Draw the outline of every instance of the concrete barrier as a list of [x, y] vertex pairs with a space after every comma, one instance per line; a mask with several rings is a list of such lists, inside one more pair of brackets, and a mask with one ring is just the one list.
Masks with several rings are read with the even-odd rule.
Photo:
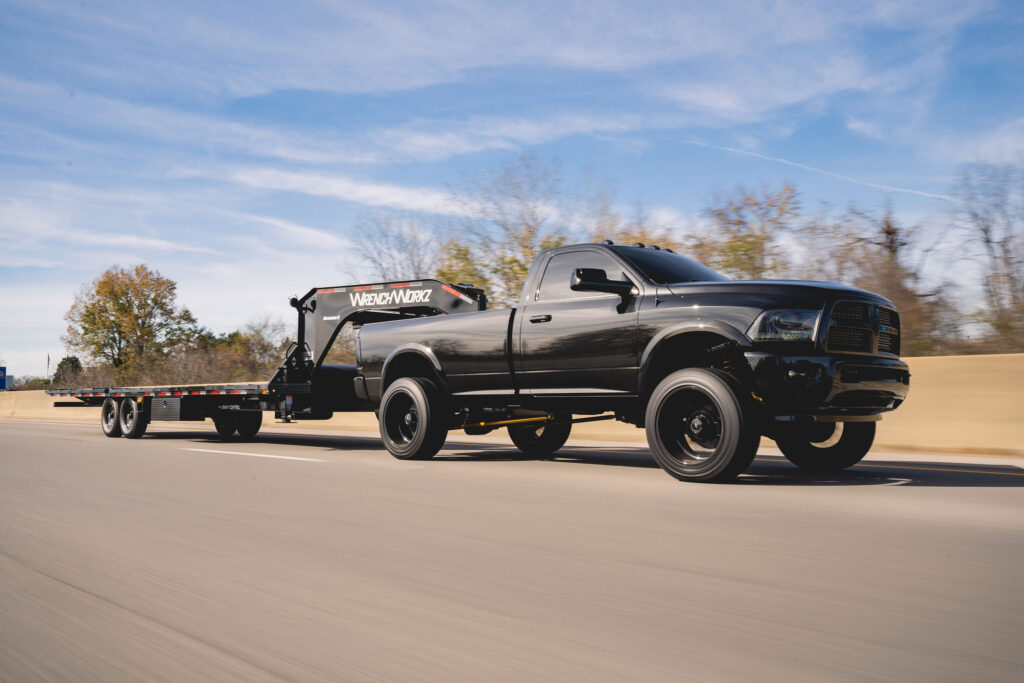
[[[898, 410], [885, 416], [878, 428], [876, 448], [988, 454], [1024, 454], [1024, 354], [908, 358], [912, 376], [910, 397]], [[0, 392], [0, 417], [51, 420], [87, 420], [98, 424], [99, 408], [87, 407], [55, 408], [52, 398], [39, 391]], [[645, 442], [644, 432], [629, 425], [608, 421], [581, 424], [574, 427], [573, 438], [632, 442]], [[339, 414], [327, 421], [301, 422], [286, 426], [290, 429], [326, 428], [362, 432], [376, 432], [377, 426], [373, 413]], [[272, 414], [267, 413], [264, 425], [272, 425]]]

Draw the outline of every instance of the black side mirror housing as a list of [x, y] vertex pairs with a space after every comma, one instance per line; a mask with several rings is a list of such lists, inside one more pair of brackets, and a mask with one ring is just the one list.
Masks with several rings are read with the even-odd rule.
[[575, 269], [571, 278], [570, 287], [573, 291], [590, 291], [610, 293], [626, 297], [635, 294], [634, 285], [628, 281], [616, 280], [609, 280], [605, 271], [600, 269], [584, 268]]

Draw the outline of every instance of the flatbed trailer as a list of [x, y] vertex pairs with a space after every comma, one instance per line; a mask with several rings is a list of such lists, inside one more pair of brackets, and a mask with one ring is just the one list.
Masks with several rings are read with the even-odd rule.
[[329, 419], [336, 412], [373, 411], [356, 366], [324, 362], [344, 325], [360, 326], [385, 321], [485, 310], [488, 303], [483, 291], [468, 285], [455, 285], [431, 279], [312, 288], [301, 298], [292, 297], [289, 304], [297, 311], [297, 336], [275, 374], [267, 383], [204, 384], [140, 387], [100, 387], [46, 390], [58, 407], [86, 405], [101, 406], [101, 429], [110, 437], [140, 438], [151, 421], [203, 421], [210, 418], [223, 438], [254, 436], [260, 429], [264, 411], [274, 411], [276, 420]]

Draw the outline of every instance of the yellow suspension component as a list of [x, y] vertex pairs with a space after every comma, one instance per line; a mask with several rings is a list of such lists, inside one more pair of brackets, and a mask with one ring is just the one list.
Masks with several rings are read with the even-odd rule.
[[468, 424], [465, 426], [482, 427], [492, 427], [508, 425], [541, 422], [547, 422], [552, 418], [544, 416], [545, 417], [524, 418], [491, 422], [483, 422]]

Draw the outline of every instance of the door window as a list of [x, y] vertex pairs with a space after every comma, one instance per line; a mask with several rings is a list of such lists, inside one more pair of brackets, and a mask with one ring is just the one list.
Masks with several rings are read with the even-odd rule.
[[536, 297], [537, 301], [549, 301], [578, 298], [608, 297], [616, 295], [587, 291], [575, 291], [570, 288], [571, 277], [576, 268], [590, 268], [604, 270], [610, 280], [628, 280], [622, 268], [608, 256], [590, 250], [584, 251], [559, 253], [549, 259]]

